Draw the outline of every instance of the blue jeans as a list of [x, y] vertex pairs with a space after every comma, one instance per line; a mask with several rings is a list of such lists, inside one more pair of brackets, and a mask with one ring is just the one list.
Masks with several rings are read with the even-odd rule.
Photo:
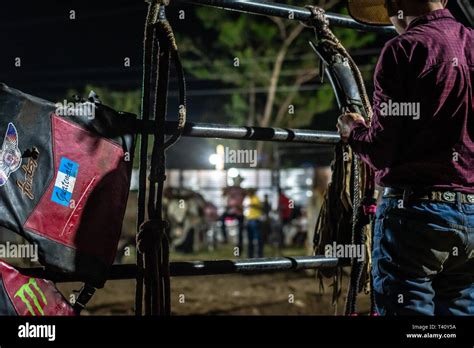
[[425, 201], [413, 201], [401, 206], [397, 198], [384, 198], [378, 208], [374, 233], [373, 250], [373, 264], [372, 271], [377, 308], [379, 315], [474, 315], [474, 204], [462, 204], [457, 196], [456, 203], [437, 203]]
[[[263, 249], [264, 247], [263, 243], [263, 239], [261, 227], [261, 221], [257, 220], [248, 220], [247, 226], [248, 238], [248, 258], [259, 257], [259, 258], [263, 257]], [[257, 240], [257, 256], [254, 255], [254, 241]]]

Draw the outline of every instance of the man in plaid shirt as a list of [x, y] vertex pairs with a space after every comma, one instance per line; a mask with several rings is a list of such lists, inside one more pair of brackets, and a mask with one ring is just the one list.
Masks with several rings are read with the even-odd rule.
[[431, 0], [385, 0], [385, 8], [399, 35], [387, 43], [382, 52], [375, 72], [374, 115], [370, 129], [359, 114], [345, 114], [339, 118], [338, 129], [342, 137], [362, 159], [376, 170], [376, 183], [384, 188], [383, 200], [377, 209], [373, 253], [373, 278], [378, 312], [382, 315], [474, 315], [474, 123], [472, 82], [474, 69], [474, 31], [458, 23], [446, 7], [447, 1]]

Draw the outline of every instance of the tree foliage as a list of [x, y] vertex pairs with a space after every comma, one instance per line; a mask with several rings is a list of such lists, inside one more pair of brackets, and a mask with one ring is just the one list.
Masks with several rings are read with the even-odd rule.
[[[334, 96], [328, 84], [316, 86], [319, 72], [319, 63], [316, 55], [309, 46], [308, 41], [315, 38], [312, 30], [295, 21], [278, 18], [255, 16], [205, 7], [196, 9], [201, 25], [200, 34], [196, 36], [179, 38], [181, 50], [184, 51], [184, 63], [187, 73], [199, 79], [216, 81], [216, 86], [222, 84], [234, 88], [223, 107], [228, 122], [239, 124], [284, 127], [303, 127], [308, 125], [317, 114], [330, 110], [334, 105]], [[336, 34], [348, 49], [360, 48], [374, 41], [374, 35], [355, 31], [350, 29], [334, 29]], [[339, 12], [344, 11], [342, 0], [319, 0], [313, 4]], [[301, 6], [301, 1], [287, 0], [287, 4]]]

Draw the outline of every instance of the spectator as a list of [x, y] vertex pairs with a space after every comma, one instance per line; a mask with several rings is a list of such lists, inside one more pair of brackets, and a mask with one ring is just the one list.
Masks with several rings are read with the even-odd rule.
[[256, 257], [263, 257], [263, 253], [264, 245], [262, 232], [261, 227], [261, 220], [263, 216], [263, 206], [260, 200], [256, 194], [256, 190], [252, 188], [252, 189], [247, 190], [247, 197], [244, 204], [246, 209], [245, 210], [245, 216], [247, 220], [248, 244], [248, 257], [251, 258], [255, 257], [255, 250], [254, 245], [255, 239], [257, 242], [257, 252]]
[[289, 199], [281, 188], [279, 188], [279, 193], [278, 206], [280, 222], [279, 235], [279, 247], [282, 248], [284, 243], [284, 231], [285, 227], [290, 223], [293, 215], [294, 202]]
[[245, 190], [239, 186], [243, 180], [240, 176], [234, 179], [234, 185], [224, 188], [224, 195], [227, 199], [227, 203], [225, 211], [222, 215], [220, 219], [222, 228], [222, 235], [224, 240], [224, 244], [228, 242], [228, 237], [226, 225], [226, 219], [236, 219], [238, 222], [238, 247], [240, 251], [243, 250], [243, 231], [244, 225], [243, 206], [243, 202], [245, 198]]

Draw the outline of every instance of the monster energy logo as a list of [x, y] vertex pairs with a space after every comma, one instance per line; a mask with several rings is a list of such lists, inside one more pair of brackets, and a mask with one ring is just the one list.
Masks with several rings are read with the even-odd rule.
[[[28, 295], [31, 299], [36, 309], [43, 317], [44, 315], [43, 307], [47, 306], [47, 301], [45, 295], [37, 284], [35, 278], [30, 278], [28, 282], [19, 288], [14, 297], [19, 297], [26, 306], [28, 310], [32, 316], [37, 316], [34, 310], [30, 300], [25, 296]], [[36, 294], [35, 295], [34, 289], [40, 295], [43, 306], [40, 303]]]

